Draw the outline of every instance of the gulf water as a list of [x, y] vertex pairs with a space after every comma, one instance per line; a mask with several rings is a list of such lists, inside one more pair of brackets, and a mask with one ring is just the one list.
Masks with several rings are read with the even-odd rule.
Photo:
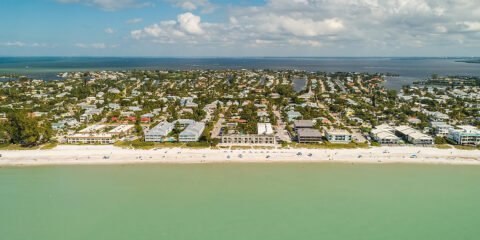
[[480, 167], [470, 166], [387, 164], [383, 165], [341, 164], [214, 164], [111, 166], [66, 166], [0, 168], [0, 239], [62, 239], [102, 239], [106, 240], [137, 239], [260, 239], [264, 240], [299, 239], [392, 239], [478, 239], [480, 235], [479, 221], [480, 179]]

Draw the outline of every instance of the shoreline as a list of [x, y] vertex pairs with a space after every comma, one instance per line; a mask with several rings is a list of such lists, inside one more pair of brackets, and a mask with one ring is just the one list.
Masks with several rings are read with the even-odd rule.
[[[350, 163], [381, 164], [390, 163], [456, 165], [480, 165], [480, 150], [443, 149], [424, 147], [379, 147], [364, 149], [269, 149], [264, 150], [260, 149], [231, 150], [219, 149], [200, 149], [170, 148], [150, 150], [143, 150], [125, 149], [109, 145], [94, 145], [88, 146], [60, 145], [55, 148], [46, 150], [0, 150], [0, 167], [17, 166], [15, 167], [28, 166], [69, 165], [125, 165], [148, 164], [194, 164], [217, 163]], [[414, 154], [417, 158], [411, 158]], [[301, 156], [296, 154], [302, 152]]]

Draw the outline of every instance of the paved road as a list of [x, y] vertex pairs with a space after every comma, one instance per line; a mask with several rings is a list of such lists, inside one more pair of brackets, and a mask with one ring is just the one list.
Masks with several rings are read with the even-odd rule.
[[286, 125], [282, 120], [281, 116], [279, 111], [273, 111], [278, 120], [277, 132], [276, 136], [280, 138], [283, 141], [290, 143], [291, 141], [291, 139], [288, 133], [285, 129]]
[[220, 132], [221, 126], [222, 128], [222, 123], [226, 121], [225, 120], [224, 118], [219, 118], [219, 119], [215, 125], [214, 126], [212, 134], [212, 138], [220, 138], [219, 134]]

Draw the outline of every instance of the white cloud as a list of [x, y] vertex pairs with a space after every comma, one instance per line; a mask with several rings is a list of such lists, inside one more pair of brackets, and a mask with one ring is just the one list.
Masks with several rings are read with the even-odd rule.
[[130, 19], [126, 21], [126, 24], [131, 24], [138, 23], [142, 21], [142, 18], [133, 18], [135, 19]]
[[[160, 43], [174, 43], [182, 41], [192, 43], [197, 41], [195, 38], [203, 37], [202, 36], [205, 32], [202, 26], [200, 17], [188, 12], [177, 16], [177, 21], [173, 20], [165, 21], [148, 26], [144, 27], [143, 29], [139, 29], [131, 31], [130, 36], [135, 39], [150, 39], [155, 42]], [[205, 27], [211, 27], [212, 25], [208, 24], [204, 24]]]
[[201, 18], [189, 12], [186, 13], [178, 15], [177, 19], [179, 24], [182, 29], [191, 34], [202, 34], [203, 30], [200, 25]]
[[463, 27], [464, 31], [468, 31], [475, 32], [480, 31], [480, 22], [477, 21], [475, 22], [466, 21], [462, 23], [464, 28]]
[[78, 43], [74, 45], [77, 47], [82, 48], [88, 48], [101, 49], [105, 49], [107, 47], [105, 43], [98, 43], [86, 44], [82, 43]]
[[115, 32], [116, 31], [111, 28], [107, 28], [103, 31], [105, 31], [105, 33], [110, 34], [114, 34]]
[[137, 0], [56, 0], [57, 2], [64, 3], [78, 3], [99, 8], [106, 11], [114, 11], [127, 8], [139, 8], [151, 5], [153, 5], [149, 2], [148, 2]]
[[163, 0], [172, 3], [174, 7], [178, 7], [183, 9], [184, 10], [192, 11], [200, 8], [202, 9], [201, 13], [210, 13], [214, 11], [214, 10], [218, 8], [219, 7], [213, 4], [208, 0]]
[[[271, 48], [273, 53], [311, 49], [314, 51], [303, 51], [309, 54], [317, 53], [335, 55], [335, 51], [344, 51], [347, 56], [359, 52], [375, 55], [382, 51], [391, 53], [396, 49], [403, 55], [403, 49], [410, 49], [412, 54], [418, 54], [417, 49], [427, 49], [436, 54], [447, 47], [453, 49], [460, 41], [465, 46], [480, 46], [480, 23], [477, 16], [480, 12], [480, 5], [477, 0], [399, 0], [268, 0], [262, 6], [228, 6], [222, 14], [223, 19], [217, 22], [202, 22], [201, 14], [197, 15], [190, 12], [178, 15], [176, 19], [162, 22], [131, 31], [131, 38], [162, 44], [176, 44], [181, 48], [188, 46], [212, 47], [212, 49], [239, 51], [253, 46], [265, 52]], [[191, 11], [202, 9], [197, 0], [171, 1], [175, 6]]]
[[26, 46], [26, 44], [22, 42], [18, 41], [14, 41], [16, 42], [7, 42], [3, 44], [6, 46], [14, 46], [21, 47]]

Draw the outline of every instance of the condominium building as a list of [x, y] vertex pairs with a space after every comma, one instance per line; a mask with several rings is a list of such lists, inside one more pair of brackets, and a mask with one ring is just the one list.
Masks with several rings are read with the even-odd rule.
[[113, 144], [114, 142], [113, 136], [110, 134], [96, 134], [80, 133], [76, 133], [78, 134], [71, 135], [66, 137], [67, 143], [76, 144], [80, 143], [87, 144]]
[[205, 128], [205, 124], [202, 122], [195, 122], [193, 123], [188, 125], [179, 135], [179, 142], [195, 142], [199, 140]]
[[173, 130], [174, 126], [174, 124], [173, 123], [165, 122], [161, 122], [151, 129], [145, 134], [145, 141], [150, 142], [163, 142], [165, 137], [167, 137], [169, 133]]
[[272, 125], [269, 123], [257, 123], [257, 134], [260, 135], [270, 135], [274, 133], [273, 130]]
[[297, 128], [296, 133], [297, 131], [297, 139], [299, 143], [318, 143], [322, 142], [322, 137], [323, 137], [322, 133], [318, 130], [313, 128]]
[[434, 135], [440, 137], [444, 137], [448, 136], [449, 132], [449, 130], [453, 128], [452, 126], [447, 124], [444, 122], [430, 122], [430, 126], [433, 130]]
[[313, 128], [314, 126], [314, 124], [312, 120], [295, 120], [294, 123], [294, 129], [297, 130], [301, 128]]
[[399, 126], [395, 128], [395, 130], [396, 134], [404, 139], [409, 142], [416, 145], [432, 145], [434, 142], [433, 138], [419, 131], [408, 126]]
[[134, 125], [120, 125], [116, 127], [108, 132], [108, 134], [114, 135], [118, 135], [119, 136], [127, 134], [133, 131], [134, 129]]
[[234, 134], [232, 135], [225, 135], [221, 137], [221, 143], [226, 144], [230, 144], [241, 145], [245, 144], [252, 145], [273, 145], [276, 143], [274, 135], [262, 135], [248, 134], [246, 135]]
[[350, 143], [352, 140], [352, 134], [345, 130], [333, 129], [325, 129], [325, 136], [328, 141], [332, 143]]
[[448, 137], [460, 145], [479, 145], [480, 143], [480, 130], [473, 126], [458, 126], [458, 129], [451, 128], [449, 131]]
[[395, 132], [394, 128], [386, 124], [385, 124], [375, 127], [371, 132], [371, 137], [380, 144], [383, 145], [393, 145], [398, 144], [399, 140], [399, 138], [393, 133]]

